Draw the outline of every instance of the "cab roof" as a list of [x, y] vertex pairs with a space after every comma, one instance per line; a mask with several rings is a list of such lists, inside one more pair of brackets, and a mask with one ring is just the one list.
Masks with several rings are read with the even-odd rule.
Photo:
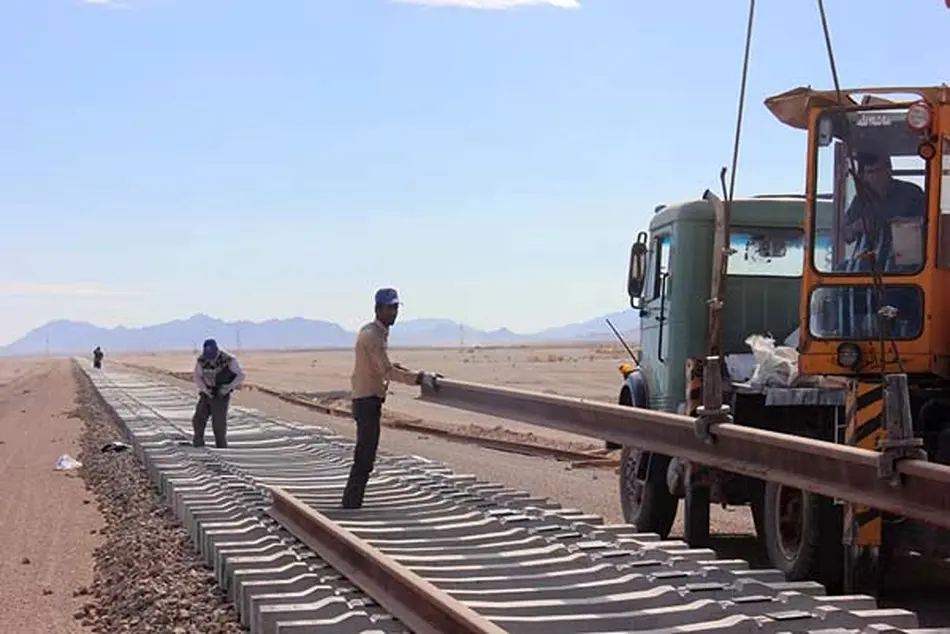
[[[751, 197], [735, 198], [732, 203], [731, 226], [782, 227], [804, 227], [804, 197], [800, 195], [761, 195]], [[651, 232], [674, 223], [688, 221], [713, 223], [715, 219], [715, 211], [711, 202], [700, 198], [658, 207], [649, 227]], [[817, 205], [833, 206], [832, 201], [821, 195]], [[824, 213], [817, 216], [830, 218], [831, 213]]]
[[[764, 102], [769, 111], [782, 123], [798, 129], [808, 129], [809, 110], [813, 108], [827, 108], [839, 105], [838, 93], [834, 90], [817, 90], [806, 85], [766, 98]], [[950, 89], [945, 83], [938, 86], [922, 87], [886, 87], [841, 89], [843, 107], [853, 107], [861, 105], [883, 105], [907, 102], [890, 100], [885, 95], [902, 95], [913, 94], [935, 105], [950, 103]], [[865, 97], [860, 101], [855, 98], [860, 95]]]

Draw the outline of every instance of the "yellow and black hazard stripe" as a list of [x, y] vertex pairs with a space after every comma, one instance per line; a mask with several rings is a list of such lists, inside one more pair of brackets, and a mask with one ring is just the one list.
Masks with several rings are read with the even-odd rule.
[[705, 360], [701, 358], [688, 358], [686, 362], [686, 415], [691, 416], [696, 416], [697, 410], [702, 404], [702, 395], [703, 379]]
[[[882, 381], [860, 381], [854, 380], [851, 384], [846, 401], [846, 415], [845, 444], [868, 450], [877, 451], [879, 441], [883, 439], [885, 434], [884, 421], [884, 387]], [[845, 533], [851, 537], [850, 544], [857, 546], [880, 546], [883, 522], [881, 513], [866, 506], [848, 504], [844, 510]]]

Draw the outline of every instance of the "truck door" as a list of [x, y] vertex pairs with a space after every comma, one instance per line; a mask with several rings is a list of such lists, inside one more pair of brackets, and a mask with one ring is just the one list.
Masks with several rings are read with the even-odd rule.
[[644, 292], [643, 308], [640, 313], [641, 321], [641, 364], [650, 389], [651, 407], [658, 409], [669, 409], [669, 393], [667, 360], [669, 353], [669, 330], [668, 326], [670, 303], [669, 299], [672, 280], [670, 269], [670, 252], [672, 245], [672, 234], [668, 231], [653, 235], [650, 253], [650, 260]]

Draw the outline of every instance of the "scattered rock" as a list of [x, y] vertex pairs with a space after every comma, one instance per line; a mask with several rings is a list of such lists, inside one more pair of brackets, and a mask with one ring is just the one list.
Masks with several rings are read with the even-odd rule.
[[43, 589], [42, 594], [46, 596], [54, 594], [52, 590], [47, 588], [48, 589]]
[[32, 563], [31, 562], [30, 558], [26, 557], [23, 557], [20, 563], [24, 565], [28, 565]]
[[192, 549], [190, 537], [164, 503], [132, 451], [102, 453], [101, 448], [121, 434], [111, 411], [94, 392], [86, 377], [80, 376], [79, 417], [85, 421], [80, 450], [81, 472], [105, 520], [105, 526], [98, 530], [104, 542], [95, 552], [96, 566], [92, 587], [78, 589], [72, 594], [89, 598], [73, 616], [99, 634], [126, 632], [172, 632], [212, 634], [244, 634], [234, 608], [216, 586], [215, 578]]

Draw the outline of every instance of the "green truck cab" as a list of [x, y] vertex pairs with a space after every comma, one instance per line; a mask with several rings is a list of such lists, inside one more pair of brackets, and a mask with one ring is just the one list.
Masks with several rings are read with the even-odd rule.
[[[712, 203], [700, 199], [659, 207], [649, 226], [648, 254], [643, 288], [634, 308], [640, 312], [640, 367], [649, 388], [649, 408], [657, 410], [682, 413], [685, 405], [686, 359], [706, 356], [708, 308], [712, 270], [715, 215]], [[728, 271], [724, 301], [723, 354], [750, 354], [745, 339], [751, 334], [770, 334], [780, 343], [798, 327], [801, 278], [804, 259], [803, 200], [799, 198], [761, 198], [733, 200]]]
[[[699, 199], [657, 207], [647, 232], [641, 232], [631, 251], [628, 291], [632, 307], [641, 315], [638, 367], [620, 366], [624, 376], [619, 397], [621, 405], [678, 413], [687, 413], [687, 360], [706, 357], [709, 347], [709, 307], [716, 236], [724, 231], [713, 203], [705, 195]], [[799, 422], [801, 416], [815, 417], [799, 407], [764, 408], [764, 390], [750, 387], [749, 380], [756, 365], [746, 338], [753, 334], [773, 337], [776, 346], [796, 347], [800, 316], [801, 278], [805, 260], [804, 199], [800, 196], [763, 195], [733, 200], [731, 207], [728, 266], [723, 295], [721, 350], [729, 375], [726, 386], [735, 422], [794, 433], [808, 433]], [[688, 463], [677, 458], [646, 452], [635, 447], [623, 447], [619, 482], [621, 503], [626, 521], [641, 530], [668, 537], [686, 489]], [[765, 541], [771, 560], [791, 577], [797, 577], [796, 567], [811, 569], [820, 553], [808, 551], [807, 537], [790, 546], [781, 544], [777, 506], [767, 504], [769, 483], [720, 472], [713, 476], [712, 504], [751, 505], [758, 537]], [[829, 197], [821, 196], [817, 205], [833, 205]], [[776, 516], [769, 523], [766, 512]]]

